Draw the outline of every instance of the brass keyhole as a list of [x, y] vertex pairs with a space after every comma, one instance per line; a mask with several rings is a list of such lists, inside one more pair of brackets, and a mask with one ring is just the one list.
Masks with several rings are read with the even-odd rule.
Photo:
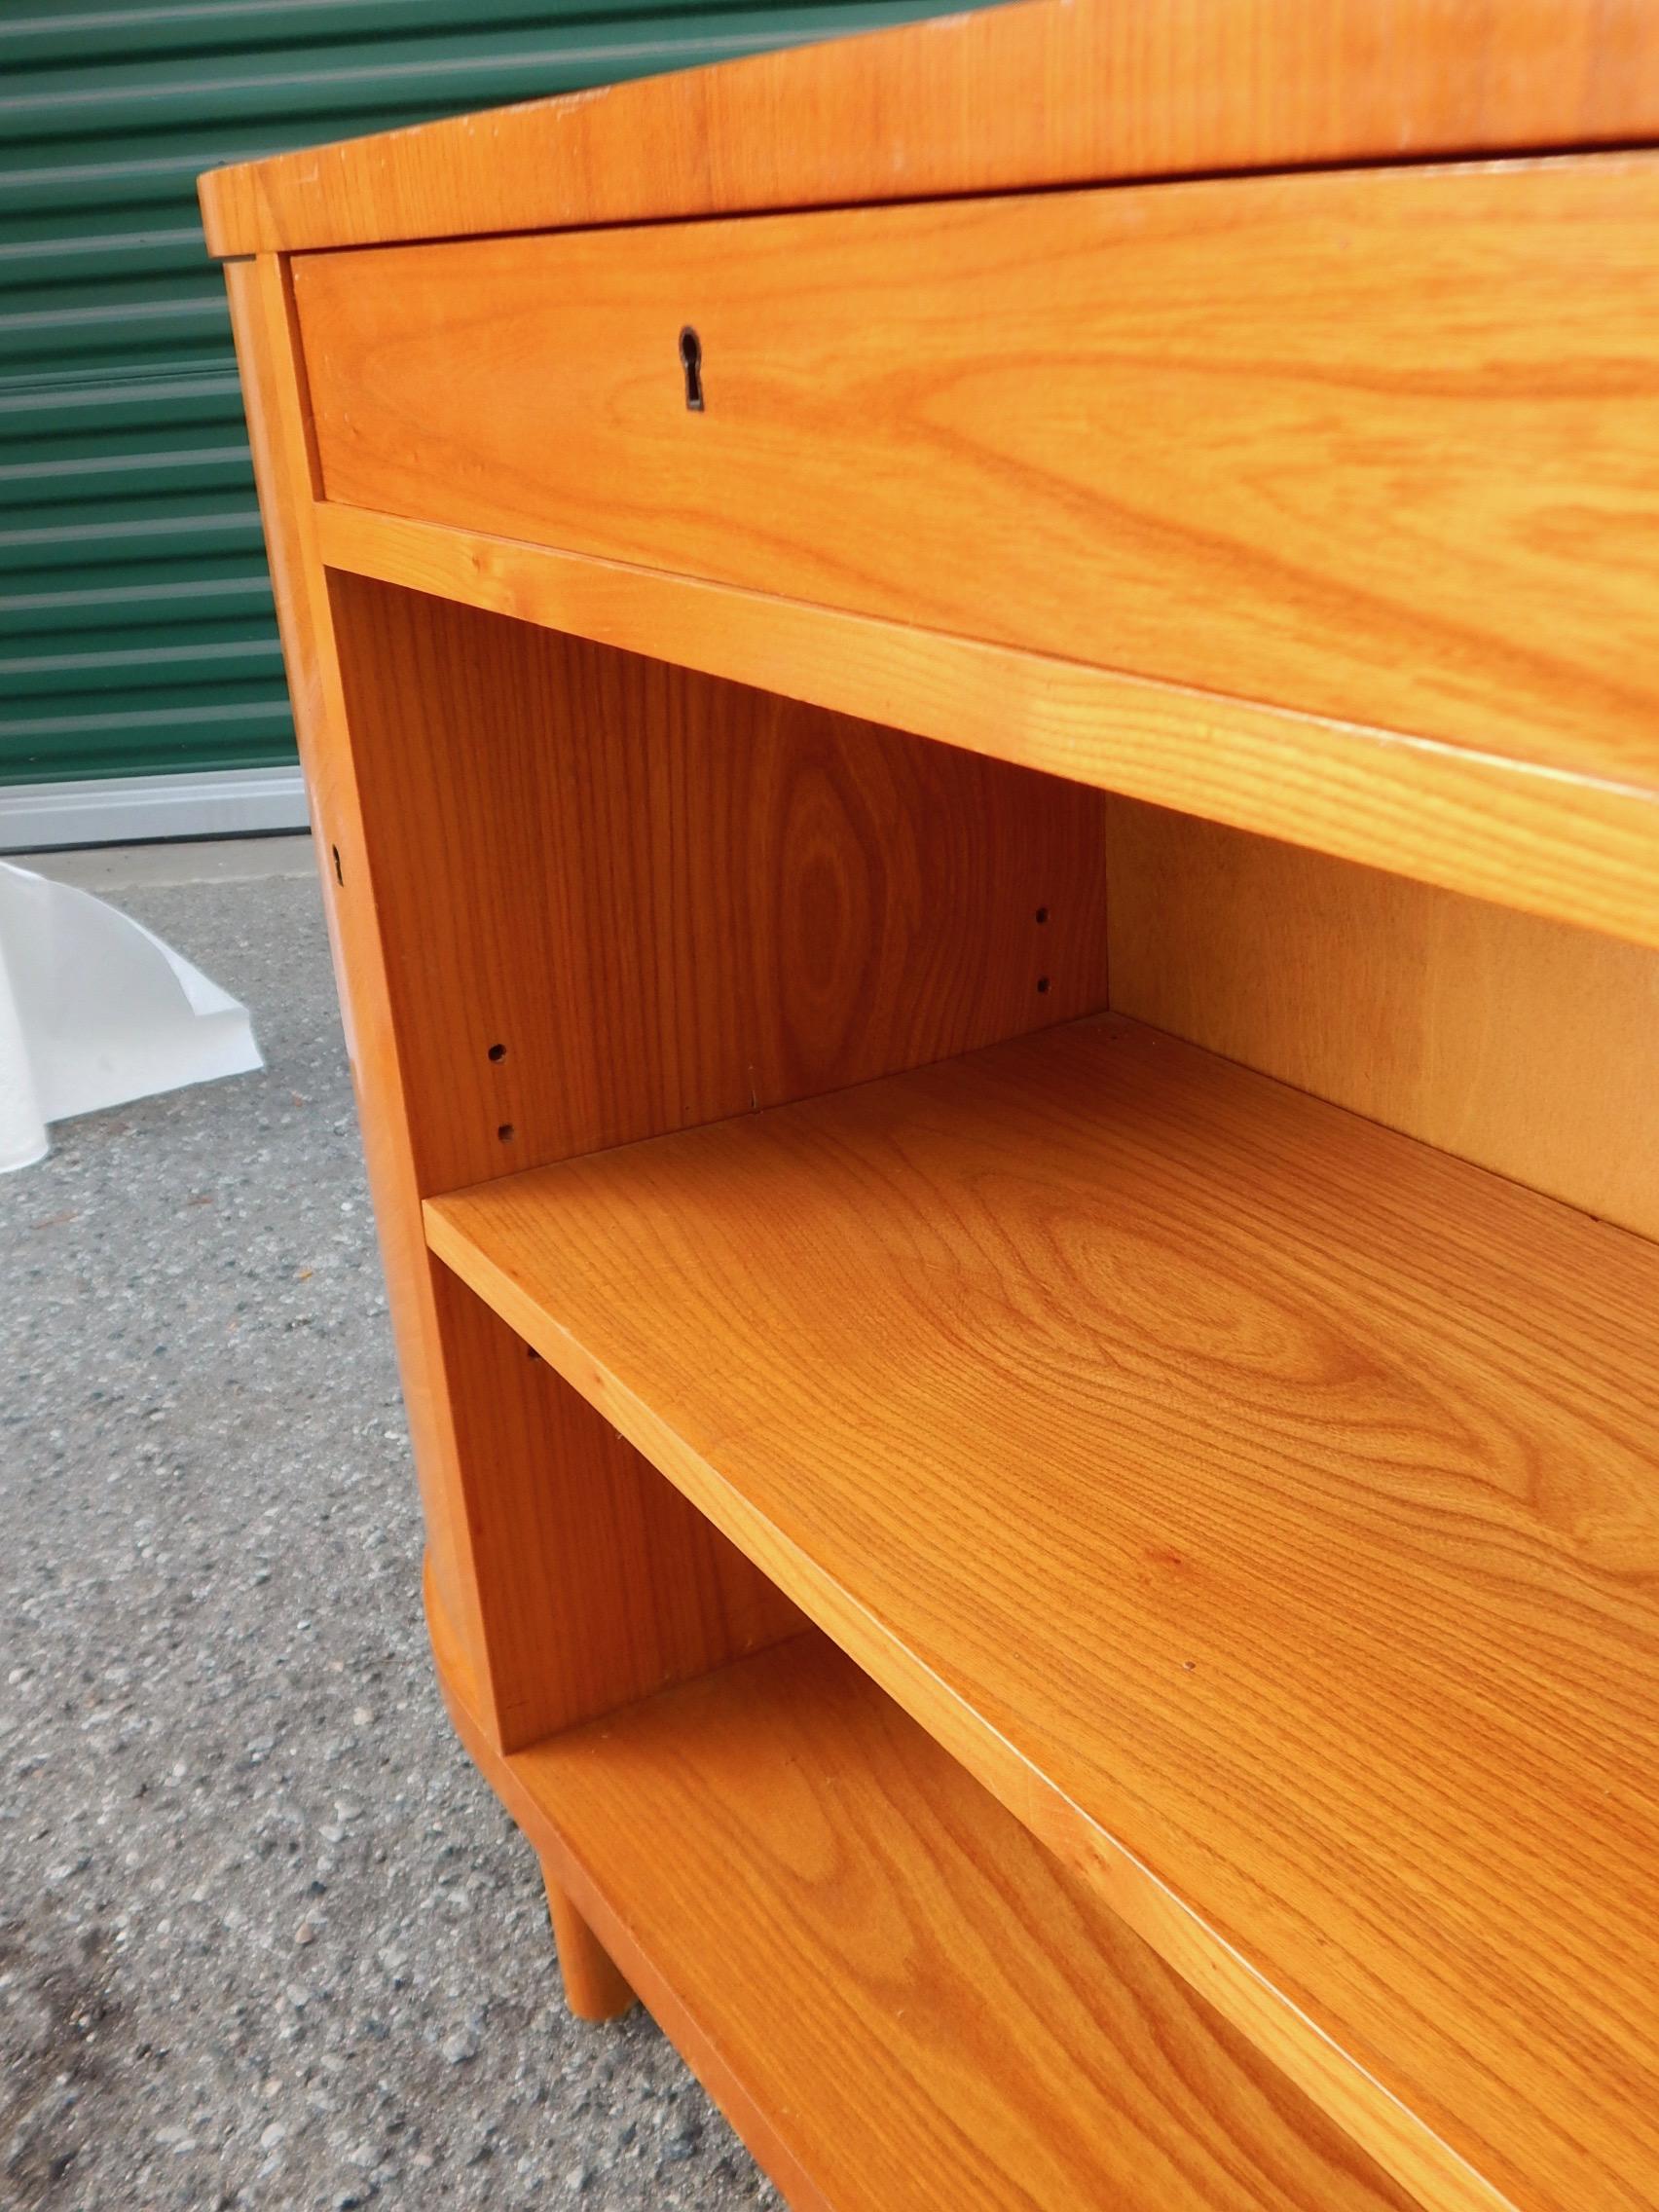
[[679, 343], [680, 356], [684, 378], [685, 404], [688, 411], [703, 413], [705, 406], [702, 379], [702, 347], [697, 331], [687, 324], [681, 332]]

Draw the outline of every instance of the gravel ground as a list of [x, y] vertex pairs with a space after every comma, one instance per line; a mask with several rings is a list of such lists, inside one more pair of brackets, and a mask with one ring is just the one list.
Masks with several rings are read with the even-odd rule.
[[268, 1070], [60, 1125], [50, 1161], [0, 1182], [4, 1642], [0, 1646], [0, 2201], [9, 2207], [452, 2206], [736, 2207], [780, 2203], [648, 2018], [592, 2029], [565, 2013], [535, 1862], [452, 1737], [429, 1670], [419, 1605], [419, 1515], [317, 898], [306, 878], [130, 888], [117, 899], [251, 1006]]

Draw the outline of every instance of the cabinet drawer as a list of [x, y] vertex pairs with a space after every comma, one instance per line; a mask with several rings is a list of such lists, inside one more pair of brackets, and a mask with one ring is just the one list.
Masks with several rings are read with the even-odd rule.
[[[1659, 784], [1659, 161], [1612, 155], [1506, 165], [1302, 174], [504, 239], [297, 257], [295, 283], [325, 496], [331, 499], [704, 577], [1634, 782]], [[688, 408], [682, 331], [699, 342], [703, 409]]]

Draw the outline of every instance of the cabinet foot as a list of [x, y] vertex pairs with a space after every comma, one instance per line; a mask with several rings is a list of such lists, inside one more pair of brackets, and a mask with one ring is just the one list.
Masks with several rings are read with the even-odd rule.
[[576, 2017], [594, 2021], [609, 2020], [627, 2010], [635, 2001], [634, 1992], [568, 1897], [544, 1868], [548, 1903], [568, 2006]]

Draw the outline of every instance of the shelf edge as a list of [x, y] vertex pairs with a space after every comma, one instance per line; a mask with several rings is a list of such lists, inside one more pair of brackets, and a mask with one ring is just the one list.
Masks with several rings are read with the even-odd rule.
[[687, 576], [318, 500], [314, 518], [324, 566], [519, 619], [1409, 877], [1659, 948], [1659, 793], [1385, 728], [1359, 724]]
[[[429, 1249], [602, 1415], [807, 1614], [860, 1668], [1065, 1863], [1089, 1882], [1108, 1906], [1391, 2176], [1437, 2212], [1518, 2212], [1513, 2202], [1172, 1891], [1152, 1869], [1059, 1790], [1017, 1748], [991, 1728], [889, 1630], [682, 1440], [668, 1423], [541, 1309], [444, 1214], [442, 1198], [423, 1202]], [[593, 1921], [608, 1949], [612, 1922], [602, 1912]], [[571, 1892], [585, 1914], [590, 1892], [576, 1882]], [[633, 1979], [630, 1957], [613, 1952], [623, 1972]], [[502, 1792], [517, 1817], [516, 1785]]]

